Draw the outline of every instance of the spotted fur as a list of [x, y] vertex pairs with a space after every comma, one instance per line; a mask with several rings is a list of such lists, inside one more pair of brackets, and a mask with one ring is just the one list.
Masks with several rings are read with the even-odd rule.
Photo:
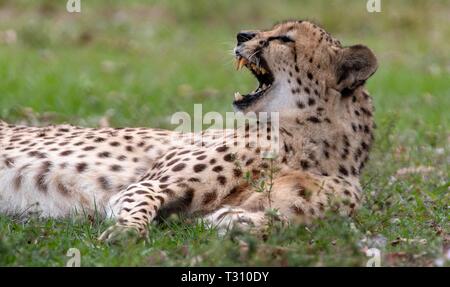
[[[180, 138], [175, 132], [148, 128], [81, 128], [67, 125], [43, 127], [14, 126], [0, 121], [0, 213], [21, 213], [32, 209], [47, 217], [67, 216], [79, 211], [90, 213], [97, 211], [116, 219], [116, 224], [102, 234], [101, 239], [110, 239], [127, 229], [134, 229], [145, 235], [149, 223], [157, 217], [176, 212], [202, 216], [214, 225], [222, 227], [238, 224], [244, 226], [262, 226], [266, 220], [265, 211], [270, 207], [279, 211], [280, 216], [292, 222], [306, 223], [325, 214], [328, 209], [349, 215], [357, 209], [362, 199], [359, 177], [366, 161], [373, 138], [373, 109], [370, 97], [364, 89], [364, 82], [375, 72], [377, 65], [375, 57], [369, 49], [361, 45], [344, 47], [320, 27], [305, 21], [290, 21], [275, 25], [272, 29], [240, 34], [235, 52], [238, 58], [244, 57], [248, 61], [263, 61], [273, 77], [273, 83], [263, 94], [244, 103], [235, 100], [234, 107], [243, 112], [280, 112], [279, 137], [280, 151], [273, 160], [263, 159], [264, 147], [274, 139], [258, 134], [258, 140], [252, 142], [248, 134], [254, 130], [271, 128], [271, 123], [256, 123], [257, 127], [248, 125], [240, 132], [208, 131], [201, 133], [201, 139]], [[269, 198], [267, 192], [256, 192], [255, 182], [268, 179], [269, 172], [272, 179]]]

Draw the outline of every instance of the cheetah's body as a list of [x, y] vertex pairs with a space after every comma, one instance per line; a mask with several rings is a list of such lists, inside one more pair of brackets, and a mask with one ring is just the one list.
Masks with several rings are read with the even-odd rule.
[[[363, 88], [363, 82], [376, 70], [376, 61], [370, 51], [362, 46], [344, 48], [320, 28], [308, 22], [297, 21], [278, 24], [271, 30], [239, 34], [236, 54], [239, 61], [249, 67], [263, 86], [247, 97], [236, 96], [235, 107], [244, 112], [280, 112], [278, 143], [280, 148], [275, 160], [263, 159], [264, 147], [274, 139], [260, 133], [255, 145], [248, 135], [257, 128], [273, 128], [274, 122], [247, 125], [239, 132], [210, 131], [202, 133], [202, 140], [180, 139], [175, 132], [143, 128], [105, 129], [92, 129], [69, 126], [56, 126], [40, 128], [8, 125], [0, 122], [0, 213], [11, 213], [38, 210], [45, 216], [55, 217], [68, 215], [75, 211], [106, 213], [117, 219], [117, 224], [107, 231], [101, 238], [112, 237], [123, 228], [133, 228], [145, 233], [145, 227], [155, 216], [172, 211], [203, 215], [215, 224], [240, 222], [260, 225], [264, 220], [264, 211], [269, 207], [275, 208], [286, 218], [306, 222], [334, 208], [345, 214], [351, 214], [359, 204], [361, 197], [359, 174], [365, 163], [373, 137], [372, 105], [370, 98]], [[255, 193], [254, 182], [268, 179], [269, 171], [271, 179], [270, 200], [265, 193]]]
[[[0, 126], [0, 145], [5, 148], [0, 151], [1, 162], [0, 167], [1, 197], [0, 212], [11, 212], [24, 211], [31, 207], [42, 212], [44, 216], [65, 216], [77, 210], [94, 210], [96, 203], [98, 208], [105, 207], [111, 195], [139, 179], [150, 169], [151, 165], [156, 159], [167, 151], [167, 132], [160, 136], [161, 131], [146, 129], [99, 129], [79, 128], [71, 126], [58, 126], [39, 128], [33, 128], [22, 126]], [[39, 206], [31, 206], [38, 201]]]

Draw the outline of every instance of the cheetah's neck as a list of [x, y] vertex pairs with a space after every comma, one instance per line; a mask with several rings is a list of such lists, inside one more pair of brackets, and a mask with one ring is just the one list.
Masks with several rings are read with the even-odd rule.
[[308, 170], [320, 174], [358, 177], [368, 158], [368, 153], [373, 140], [373, 130], [375, 126], [372, 117], [373, 110], [371, 98], [361, 86], [350, 95], [335, 97], [334, 102], [319, 99], [316, 105], [308, 106], [301, 110], [286, 114], [280, 117], [280, 148], [281, 161], [295, 169]]

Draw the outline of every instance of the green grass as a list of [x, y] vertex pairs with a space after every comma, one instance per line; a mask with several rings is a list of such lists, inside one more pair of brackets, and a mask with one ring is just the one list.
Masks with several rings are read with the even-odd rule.
[[[235, 33], [241, 29], [268, 27], [275, 21], [292, 18], [304, 18], [316, 20], [346, 45], [362, 43], [374, 49], [380, 61], [380, 68], [367, 85], [375, 101], [377, 125], [376, 144], [363, 177], [366, 197], [364, 206], [353, 219], [333, 217], [307, 227], [272, 228], [263, 234], [255, 235], [233, 231], [222, 238], [214, 231], [186, 219], [175, 218], [159, 225], [152, 225], [147, 241], [135, 242], [131, 240], [114, 245], [100, 243], [95, 239], [109, 225], [94, 218], [58, 220], [20, 219], [0, 216], [0, 265], [49, 266], [63, 266], [69, 258], [64, 254], [72, 247], [80, 249], [82, 266], [141, 265], [162, 266], [271, 265], [275, 266], [365, 266], [367, 258], [362, 250], [374, 246], [380, 248], [383, 266], [413, 266], [450, 265], [445, 256], [450, 247], [449, 223], [450, 103], [450, 33], [448, 1], [382, 1], [382, 13], [368, 14], [365, 9], [365, 1], [276, 1], [211, 1], [207, 0], [185, 1], [180, 0], [160, 1], [82, 1], [82, 14], [76, 15], [66, 14], [64, 1], [0, 0], [0, 118], [14, 123], [43, 124], [68, 122], [84, 126], [96, 126], [106, 118], [112, 126], [145, 126], [171, 128], [169, 117], [176, 111], [193, 112], [193, 103], [203, 103], [203, 111], [231, 111], [231, 99], [235, 90], [251, 90], [255, 82], [248, 73], [234, 71], [230, 52], [234, 44]], [[401, 175], [402, 168], [429, 167], [431, 171], [418, 170]], [[17, 35], [16, 40], [8, 40], [5, 31]]]

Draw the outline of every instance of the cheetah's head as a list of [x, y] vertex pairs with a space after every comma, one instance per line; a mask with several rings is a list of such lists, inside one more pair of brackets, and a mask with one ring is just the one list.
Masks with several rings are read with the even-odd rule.
[[[333, 38], [321, 28], [308, 21], [289, 21], [275, 25], [271, 30], [243, 31], [237, 34], [237, 44], [235, 51], [238, 69], [245, 65], [257, 79], [259, 83], [257, 89], [245, 96], [237, 92], [233, 104], [237, 110], [245, 112], [262, 112], [283, 111], [307, 106], [322, 99], [328, 102], [330, 95], [345, 95], [362, 85], [377, 70], [377, 61], [370, 49], [362, 45], [342, 47], [339, 41]], [[330, 89], [337, 91], [339, 93], [331, 93]]]

